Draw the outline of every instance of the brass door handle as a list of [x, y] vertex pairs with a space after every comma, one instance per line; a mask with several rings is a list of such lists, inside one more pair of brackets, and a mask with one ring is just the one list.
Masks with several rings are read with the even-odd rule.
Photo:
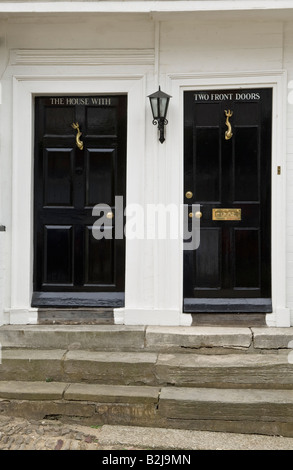
[[185, 194], [185, 196], [187, 199], [191, 199], [193, 197], [193, 193], [191, 191], [187, 191]]
[[77, 147], [81, 150], [83, 150], [83, 143], [80, 139], [80, 138], [82, 134], [79, 128], [79, 124], [77, 121], [76, 123], [72, 123], [72, 128], [76, 130], [77, 130], [76, 139], [76, 143]]
[[106, 216], [109, 220], [110, 219], [114, 218], [114, 213], [110, 211], [110, 212], [107, 213]]

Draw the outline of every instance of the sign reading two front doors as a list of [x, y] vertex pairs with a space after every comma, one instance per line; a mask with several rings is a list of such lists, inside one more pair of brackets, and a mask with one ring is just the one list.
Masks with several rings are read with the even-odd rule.
[[[95, 307], [118, 307], [124, 305], [125, 257], [125, 239], [115, 239], [115, 195], [125, 198], [126, 176], [126, 149], [127, 97], [123, 95], [112, 96], [60, 97], [40, 97], [35, 99], [35, 157], [34, 180], [34, 289], [32, 305], [40, 307], [76, 307], [80, 306]], [[92, 215], [93, 207], [98, 204], [104, 204], [108, 209], [107, 216], [112, 218], [113, 228], [105, 226], [103, 230], [113, 230], [112, 237], [98, 239], [93, 236], [93, 225], [98, 219]]]
[[[271, 312], [271, 151], [272, 107], [272, 89], [246, 90], [190, 91], [184, 93], [184, 127], [185, 203], [190, 205], [189, 215], [200, 217], [200, 245], [197, 250], [184, 252], [184, 312]], [[200, 210], [195, 214], [190, 213], [193, 203], [200, 204]]]

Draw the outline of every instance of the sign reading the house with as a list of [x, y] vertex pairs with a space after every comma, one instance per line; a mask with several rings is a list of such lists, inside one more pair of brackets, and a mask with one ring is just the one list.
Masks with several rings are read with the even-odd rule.
[[87, 105], [87, 106], [91, 105], [102, 106], [111, 106], [112, 104], [112, 98], [103, 96], [101, 97], [94, 96], [86, 97], [72, 97], [66, 96], [68, 97], [50, 97], [49, 100], [51, 105], [69, 106], [82, 105]]
[[204, 92], [198, 92], [194, 94], [194, 101], [200, 102], [211, 101], [216, 101], [214, 102], [221, 101], [257, 101], [261, 99], [261, 96], [259, 92], [255, 92], [247, 91], [239, 90], [241, 91], [225, 92], [221, 91], [221, 92], [214, 91]]

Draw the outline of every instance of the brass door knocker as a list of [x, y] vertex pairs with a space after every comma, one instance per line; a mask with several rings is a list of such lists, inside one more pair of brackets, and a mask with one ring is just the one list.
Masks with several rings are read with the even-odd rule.
[[233, 136], [231, 123], [229, 122], [229, 118], [232, 117], [233, 113], [233, 111], [229, 110], [225, 110], [226, 120], [226, 125], [228, 128], [225, 132], [225, 139], [228, 140], [232, 138], [232, 136]]
[[82, 134], [79, 128], [79, 124], [77, 121], [76, 123], [72, 123], [72, 125], [73, 129], [77, 130], [76, 139], [76, 143], [77, 147], [81, 150], [83, 150], [83, 143], [80, 139], [80, 138]]

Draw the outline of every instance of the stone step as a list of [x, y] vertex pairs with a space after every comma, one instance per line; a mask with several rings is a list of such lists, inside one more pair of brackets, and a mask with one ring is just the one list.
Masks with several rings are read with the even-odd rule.
[[248, 353], [267, 351], [276, 352], [281, 349], [287, 349], [289, 342], [293, 340], [293, 328], [271, 328], [257, 327], [253, 328], [237, 327], [180, 327], [104, 325], [6, 325], [0, 327], [0, 347], [7, 348], [64, 349], [81, 349], [103, 351], [152, 351], [193, 353], [194, 351], [205, 354]]
[[138, 353], [130, 352], [102, 352], [78, 350], [64, 350], [16, 349], [4, 350], [2, 354], [2, 363], [0, 366], [0, 380], [67, 381], [117, 384], [146, 383], [154, 383], [153, 367], [157, 359], [157, 354], [145, 352]]
[[268, 354], [256, 354], [248, 355], [230, 354], [226, 355], [168, 354], [159, 354], [155, 369], [155, 374], [159, 384], [168, 384], [176, 386], [190, 387], [235, 388], [260, 388], [293, 389], [293, 367], [288, 361], [288, 352], [276, 355]]
[[176, 387], [125, 386], [117, 385], [40, 382], [14, 381], [1, 381], [0, 386], [0, 414], [38, 419], [58, 417], [64, 421], [76, 421], [81, 424], [95, 425], [116, 424], [200, 430], [275, 435], [293, 437], [293, 392], [286, 390], [252, 390]]
[[38, 420], [45, 419], [57, 419], [65, 421], [74, 421], [80, 424], [96, 425], [111, 424], [135, 424], [139, 426], [152, 426], [161, 421], [156, 413], [160, 392], [158, 387], [86, 384], [81, 384], [54, 382], [0, 381], [0, 414]]
[[72, 349], [103, 350], [133, 351], [144, 349], [144, 344], [145, 328], [140, 326], [136, 327], [119, 325], [29, 325], [5, 325], [0, 328], [0, 341], [2, 348], [6, 348], [53, 349], [61, 349], [65, 350]]
[[129, 352], [70, 350], [54, 350], [22, 349], [4, 349], [0, 369], [0, 381], [11, 380], [52, 381], [123, 385], [145, 385], [160, 386], [169, 385], [181, 387], [244, 388], [293, 389], [293, 366], [289, 363], [287, 351], [277, 354], [249, 354], [205, 355], [193, 353], [187, 354], [181, 353]]
[[237, 432], [253, 434], [264, 434], [288, 436], [293, 436], [293, 391], [286, 390], [216, 389], [166, 387], [161, 390], [159, 406], [160, 415], [167, 427], [209, 431]]

